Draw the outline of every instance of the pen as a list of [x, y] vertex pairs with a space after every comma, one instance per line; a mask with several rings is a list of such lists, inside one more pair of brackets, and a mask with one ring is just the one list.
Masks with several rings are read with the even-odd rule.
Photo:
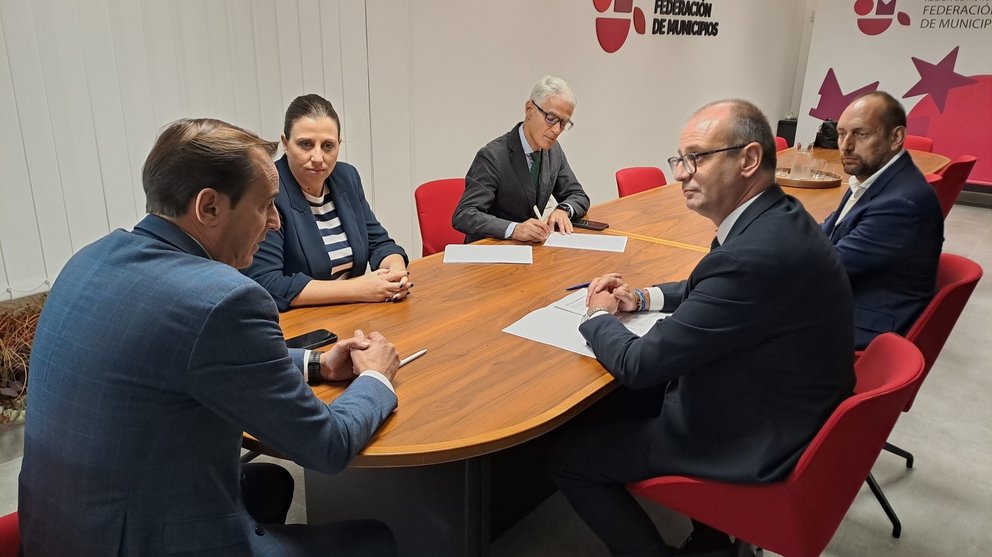
[[537, 206], [535, 204], [532, 208], [535, 215], [538, 220], [541, 220], [542, 218], [541, 212], [539, 211]]
[[426, 354], [427, 349], [422, 349], [407, 357], [402, 359], [400, 362], [399, 367], [402, 367], [407, 364]]
[[565, 288], [566, 291], [571, 291], [580, 289], [588, 287], [591, 284], [588, 282], [584, 283], [583, 283], [571, 286]]

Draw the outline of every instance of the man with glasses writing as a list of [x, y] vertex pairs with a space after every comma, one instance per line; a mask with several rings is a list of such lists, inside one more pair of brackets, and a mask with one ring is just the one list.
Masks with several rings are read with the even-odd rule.
[[[588, 287], [586, 316], [579, 330], [603, 365], [622, 386], [563, 430], [553, 446], [549, 460], [553, 479], [580, 516], [617, 556], [736, 555], [729, 537], [698, 523], [690, 540], [679, 551], [667, 546], [649, 518], [625, 488], [626, 483], [663, 475], [688, 475], [738, 483], [766, 483], [784, 479], [837, 404], [850, 395], [854, 386], [851, 291], [837, 254], [800, 203], [775, 185], [775, 142], [767, 119], [753, 104], [738, 99], [707, 104], [688, 120], [679, 139], [679, 155], [669, 160], [690, 209], [710, 219], [719, 228], [711, 250], [684, 281], [635, 290], [617, 272], [595, 278]], [[614, 315], [621, 312], [672, 311], [641, 338], [633, 334]]]
[[843, 111], [838, 123], [838, 146], [844, 171], [852, 176], [849, 180], [850, 191], [846, 193], [837, 210], [824, 221], [823, 230], [834, 245], [847, 271], [854, 295], [854, 324], [855, 348], [863, 350], [872, 339], [884, 332], [906, 333], [934, 295], [937, 271], [943, 240], [943, 217], [935, 191], [927, 182], [903, 146], [906, 134], [906, 113], [900, 102], [887, 93], [879, 91], [860, 96]]
[[[466, 188], [452, 217], [452, 227], [466, 234], [466, 243], [486, 237], [540, 243], [556, 228], [565, 234], [573, 231], [571, 220], [583, 216], [588, 209], [590, 201], [571, 169], [557, 140], [560, 135], [573, 126], [571, 118], [576, 102], [572, 91], [561, 78], [546, 75], [533, 87], [530, 97], [525, 103], [525, 119], [507, 133], [495, 139], [479, 150], [466, 176]], [[546, 219], [542, 218], [543, 209], [552, 197], [557, 201], [556, 207]]]

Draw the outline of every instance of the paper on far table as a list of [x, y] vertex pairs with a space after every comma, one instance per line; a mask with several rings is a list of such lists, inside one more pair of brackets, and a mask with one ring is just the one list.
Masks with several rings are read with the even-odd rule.
[[450, 244], [445, 247], [443, 263], [497, 263], [532, 264], [532, 248], [528, 246], [506, 245], [480, 245]]
[[621, 236], [575, 233], [568, 235], [563, 234], [559, 232], [552, 232], [543, 245], [550, 247], [557, 247], [614, 252], [624, 252], [627, 240], [627, 236]]
[[[574, 306], [572, 298], [579, 295], [584, 299], [585, 289], [576, 293], [572, 293], [550, 305], [533, 311], [503, 330], [507, 333], [590, 357], [596, 357], [578, 330], [585, 309], [579, 315], [571, 310]], [[666, 317], [668, 313], [654, 312], [628, 313], [619, 314], [618, 318], [625, 327], [638, 336], [646, 334], [657, 321]]]

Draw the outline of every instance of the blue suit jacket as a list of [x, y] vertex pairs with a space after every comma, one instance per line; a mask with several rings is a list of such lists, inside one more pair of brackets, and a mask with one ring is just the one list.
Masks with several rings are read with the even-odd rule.
[[774, 186], [752, 203], [734, 224], [724, 244], [707, 253], [684, 282], [662, 284], [665, 311], [674, 311], [639, 339], [612, 316], [599, 316], [582, 323], [580, 330], [605, 368], [628, 388], [637, 389], [670, 383], [659, 416], [646, 426], [643, 443], [653, 467], [661, 474], [685, 474], [743, 483], [775, 481], [788, 474], [806, 446], [838, 404], [851, 393], [854, 385], [853, 365], [851, 291], [835, 252], [799, 202]]
[[242, 430], [306, 467], [332, 474], [344, 468], [395, 408], [395, 394], [374, 378], [360, 377], [330, 406], [316, 399], [302, 378], [300, 351], [287, 352], [272, 299], [262, 287], [229, 266], [208, 259], [200, 246], [171, 222], [149, 215], [130, 232], [117, 230], [74, 255], [61, 272], [43, 309], [32, 352], [29, 385], [30, 396], [19, 495], [20, 524], [26, 555], [164, 555], [185, 551], [184, 555], [286, 555], [275, 536], [259, 536], [240, 498], [239, 476]]
[[847, 191], [836, 211], [825, 220], [822, 227], [834, 245], [847, 271], [854, 295], [855, 348], [862, 349], [879, 334], [892, 331], [904, 335], [934, 295], [937, 269], [943, 241], [943, 217], [936, 194], [915, 165], [909, 153], [903, 153], [886, 171], [877, 178], [836, 228], [837, 215], [852, 193]]
[[[271, 294], [280, 312], [288, 310], [291, 302], [312, 279], [327, 280], [331, 278], [331, 263], [309, 205], [284, 156], [275, 163], [281, 180], [276, 202], [282, 225], [280, 229], [268, 233], [246, 274], [257, 281]], [[368, 266], [376, 270], [386, 256], [399, 253], [408, 262], [406, 252], [393, 241], [374, 215], [365, 197], [358, 171], [351, 165], [338, 161], [328, 179], [328, 185], [338, 215], [354, 255], [354, 261], [351, 276], [362, 276]]]

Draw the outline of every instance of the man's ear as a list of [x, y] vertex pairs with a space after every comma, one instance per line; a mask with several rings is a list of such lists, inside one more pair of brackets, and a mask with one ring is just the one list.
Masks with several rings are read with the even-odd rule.
[[896, 126], [890, 134], [890, 140], [894, 151], [897, 144], [900, 148], [904, 146], [904, 142], [906, 138], [906, 128], [903, 126]]
[[227, 201], [227, 197], [221, 194], [215, 189], [207, 187], [199, 191], [193, 202], [192, 212], [197, 221], [207, 227], [215, 227], [226, 206]]
[[743, 153], [741, 174], [746, 177], [750, 177], [758, 171], [762, 160], [763, 154], [761, 145], [757, 142], [752, 142], [742, 148]]

